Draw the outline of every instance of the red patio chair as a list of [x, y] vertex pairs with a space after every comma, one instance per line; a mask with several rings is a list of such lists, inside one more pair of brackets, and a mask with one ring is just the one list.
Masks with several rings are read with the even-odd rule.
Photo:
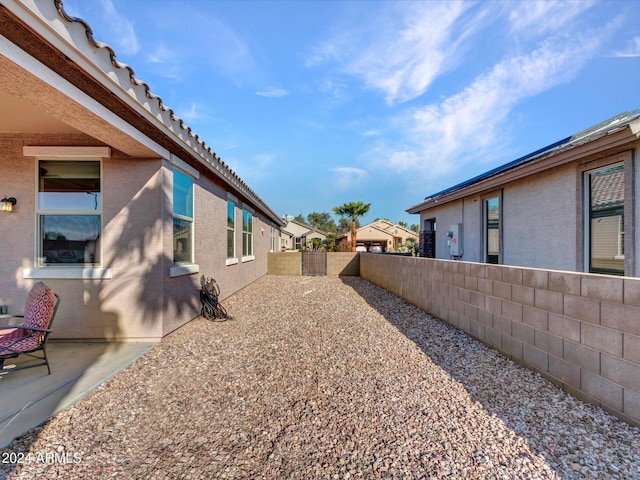
[[[30, 291], [25, 304], [24, 315], [15, 315], [16, 318], [24, 318], [23, 325], [14, 325], [0, 326], [0, 375], [10, 371], [14, 371], [41, 366], [46, 366], [50, 375], [51, 372], [46, 352], [46, 344], [49, 335], [52, 331], [51, 326], [60, 301], [59, 296], [42, 282], [37, 282]], [[4, 367], [4, 359], [17, 357], [20, 355], [26, 355], [40, 361], [36, 363], [31, 362], [19, 367], [12, 366]], [[42, 351], [42, 356], [36, 355], [37, 351]]]

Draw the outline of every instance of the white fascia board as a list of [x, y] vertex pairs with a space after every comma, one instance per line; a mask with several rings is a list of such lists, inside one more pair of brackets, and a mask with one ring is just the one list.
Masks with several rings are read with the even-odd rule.
[[[121, 93], [118, 97], [140, 113], [144, 112], [143, 103], [136, 97], [133, 85], [127, 90], [122, 86], [130, 83], [127, 69], [114, 67], [111, 61], [111, 56], [108, 48], [95, 48], [88, 39], [85, 25], [80, 22], [68, 22], [61, 18], [53, 0], [42, 1], [30, 0], [10, 0], [5, 2], [11, 11], [31, 27], [48, 42], [90, 75], [94, 79], [103, 84], [109, 91], [115, 89]], [[121, 82], [121, 71], [127, 72], [127, 82]], [[150, 114], [150, 108], [147, 108], [146, 114]]]
[[[68, 22], [61, 18], [53, 0], [42, 1], [30, 0], [8, 0], [3, 2], [10, 10], [54, 47], [70, 59], [93, 78], [112, 92], [114, 88], [121, 93], [118, 97], [123, 100], [131, 107], [147, 117], [152, 118], [150, 107], [144, 108], [135, 88], [128, 79], [128, 68], [114, 68], [108, 48], [95, 48], [88, 39], [85, 25], [79, 22]], [[127, 82], [123, 83], [116, 76], [122, 72], [127, 72]], [[128, 91], [121, 85], [132, 85]]]
[[178, 157], [170, 153], [170, 162], [177, 168], [183, 171], [190, 176], [196, 179], [198, 179], [200, 175], [198, 171], [190, 165], [188, 164]]
[[207, 153], [211, 154], [203, 144], [171, 109], [163, 104], [160, 97], [150, 92], [147, 84], [134, 78], [132, 68], [116, 60], [116, 52], [108, 45], [88, 38], [86, 24], [81, 21], [68, 21], [61, 17], [53, 1], [21, 0], [8, 0], [7, 5], [10, 10], [41, 35], [51, 44], [107, 89], [113, 92], [134, 111], [152, 123], [162, 133], [184, 148], [193, 156], [211, 164], [214, 171], [231, 183], [238, 187], [229, 174], [225, 175], [227, 169], [209, 159]]

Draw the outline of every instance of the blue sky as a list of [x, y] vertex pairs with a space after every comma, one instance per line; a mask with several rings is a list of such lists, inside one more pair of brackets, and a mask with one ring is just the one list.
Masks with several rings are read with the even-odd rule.
[[420, 220], [404, 211], [427, 196], [624, 112], [640, 108], [640, 1], [433, 1], [276, 1], [64, 0], [65, 11], [90, 23], [96, 39], [113, 47], [118, 60], [132, 67], [138, 79], [143, 81], [279, 215], [329, 211], [342, 203], [361, 200], [373, 204], [363, 223], [382, 217], [414, 224]]

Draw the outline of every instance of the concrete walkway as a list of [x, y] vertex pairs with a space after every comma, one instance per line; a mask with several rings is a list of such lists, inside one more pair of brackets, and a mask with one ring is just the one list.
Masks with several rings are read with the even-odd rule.
[[[47, 351], [52, 372], [49, 376], [44, 366], [4, 374], [0, 376], [0, 444], [0, 448], [5, 447], [16, 437], [39, 425], [66, 408], [121, 370], [146, 353], [156, 344], [152, 343], [67, 343], [49, 342]], [[25, 356], [6, 360], [5, 365], [20, 365], [29, 359]]]

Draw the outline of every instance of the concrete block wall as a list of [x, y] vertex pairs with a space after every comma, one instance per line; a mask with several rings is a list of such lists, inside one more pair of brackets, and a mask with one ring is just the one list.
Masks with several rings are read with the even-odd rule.
[[[277, 275], [302, 275], [302, 253], [298, 252], [271, 252], [268, 256], [268, 274]], [[327, 275], [359, 276], [360, 272], [360, 268], [359, 253], [343, 252], [329, 252], [327, 255]]]
[[327, 255], [327, 275], [358, 276], [360, 275], [360, 257], [359, 253], [345, 252], [329, 252]]
[[640, 279], [434, 259], [377, 255], [362, 255], [360, 261], [360, 273], [362, 277], [388, 290], [420, 308], [460, 329], [525, 366], [537, 372], [573, 396], [599, 406], [632, 425], [640, 426]]
[[269, 252], [268, 256], [267, 273], [273, 275], [302, 275], [302, 255], [298, 252]]

